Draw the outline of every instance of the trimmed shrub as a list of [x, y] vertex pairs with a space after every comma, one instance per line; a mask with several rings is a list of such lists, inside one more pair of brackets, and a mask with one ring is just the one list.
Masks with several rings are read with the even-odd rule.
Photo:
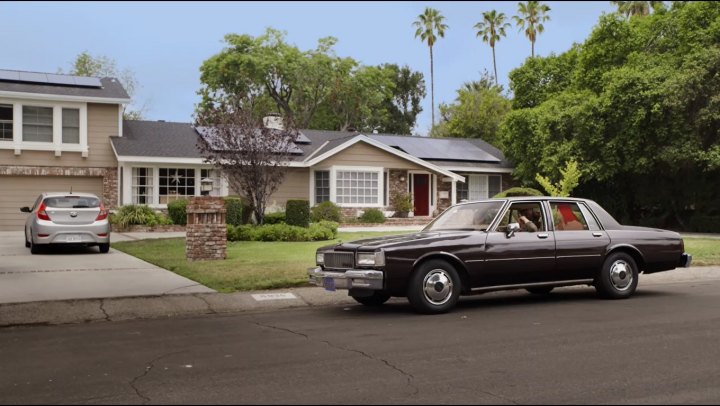
[[372, 208], [364, 211], [363, 215], [360, 218], [362, 222], [367, 223], [384, 223], [386, 219], [384, 213], [378, 209]]
[[247, 223], [247, 219], [250, 211], [249, 206], [245, 203], [244, 199], [236, 197], [225, 197], [224, 200], [226, 211], [226, 223], [237, 226]]
[[116, 225], [121, 229], [126, 228], [132, 225], [143, 225], [147, 226], [166, 225], [172, 224], [172, 221], [166, 216], [160, 213], [156, 213], [153, 209], [146, 205], [125, 205], [120, 208], [117, 213], [111, 216], [110, 220], [112, 224]]
[[276, 212], [274, 213], [269, 213], [265, 214], [264, 219], [264, 224], [281, 224], [286, 222], [286, 216], [285, 212]]
[[326, 201], [314, 206], [311, 210], [311, 220], [314, 222], [326, 221], [341, 222], [342, 220], [342, 215], [341, 208], [334, 203], [330, 201]]
[[287, 200], [285, 222], [289, 225], [303, 227], [307, 228], [309, 226], [310, 218], [309, 200]]
[[186, 212], [188, 201], [187, 199], [178, 199], [167, 204], [168, 214], [174, 224], [181, 225], [186, 225], [187, 219], [187, 214]]
[[544, 196], [544, 193], [536, 189], [527, 187], [513, 187], [497, 194], [493, 198], [517, 197], [528, 196]]
[[239, 226], [228, 225], [228, 241], [265, 241], [269, 242], [274, 241], [297, 242], [306, 241], [317, 241], [330, 240], [335, 238], [337, 234], [337, 223], [331, 222], [321, 222], [311, 224], [308, 228], [286, 225], [288, 224], [268, 224], [260, 226], [243, 225]]

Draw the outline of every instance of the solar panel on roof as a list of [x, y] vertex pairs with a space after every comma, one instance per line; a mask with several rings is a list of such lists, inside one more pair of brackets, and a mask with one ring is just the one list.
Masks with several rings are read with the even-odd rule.
[[421, 159], [449, 160], [470, 161], [478, 161], [500, 163], [499, 159], [480, 148], [476, 145], [468, 141], [455, 139], [451, 140], [447, 139], [405, 136], [373, 136], [370, 137], [379, 141], [392, 146]]
[[20, 79], [20, 77], [19, 72], [15, 71], [0, 70], [0, 80], [9, 80], [16, 81]]
[[77, 76], [32, 72], [5, 70], [0, 70], [0, 80], [6, 81], [23, 82], [42, 84], [64, 85], [69, 86], [94, 87], [102, 87], [102, 84], [99, 78], [91, 77], [85, 77]]

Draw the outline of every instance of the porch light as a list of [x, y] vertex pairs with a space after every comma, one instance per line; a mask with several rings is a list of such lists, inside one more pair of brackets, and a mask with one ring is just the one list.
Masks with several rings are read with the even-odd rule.
[[209, 178], [205, 178], [201, 180], [201, 191], [204, 192], [210, 192], [213, 190], [214, 186], [214, 181]]

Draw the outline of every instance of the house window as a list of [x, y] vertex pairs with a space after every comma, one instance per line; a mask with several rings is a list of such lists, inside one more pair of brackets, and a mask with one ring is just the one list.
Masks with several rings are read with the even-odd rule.
[[80, 110], [78, 109], [62, 108], [62, 143], [71, 144], [80, 144]]
[[153, 179], [153, 168], [132, 168], [132, 204], [154, 204], [153, 194], [154, 196]]
[[4, 105], [0, 104], [0, 140], [13, 141], [13, 105]]
[[158, 181], [159, 185], [159, 204], [165, 204], [180, 199], [195, 195], [195, 170], [183, 168], [160, 168]]
[[495, 175], [462, 174], [466, 179], [465, 183], [456, 183], [457, 201], [468, 200], [473, 201], [492, 197], [501, 192], [501, 176]]
[[23, 141], [42, 142], [53, 143], [53, 108], [49, 107], [23, 106]]
[[356, 171], [338, 170], [336, 173], [336, 202], [339, 204], [352, 204], [363, 205], [372, 204], [376, 205], [379, 204], [379, 172], [374, 172]]
[[330, 171], [315, 171], [315, 205], [330, 200]]

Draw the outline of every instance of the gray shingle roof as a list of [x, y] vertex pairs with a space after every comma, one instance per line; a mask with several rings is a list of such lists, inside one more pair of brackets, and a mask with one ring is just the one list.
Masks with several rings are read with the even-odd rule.
[[[401, 150], [439, 166], [503, 168], [512, 168], [511, 164], [505, 158], [501, 151], [481, 139], [447, 138], [442, 139], [381, 134], [370, 134], [370, 138]], [[182, 158], [200, 158], [196, 145], [199, 135], [190, 123], [180, 123], [145, 121], [124, 121], [124, 137], [113, 137], [112, 141], [119, 156], [177, 157]], [[293, 161], [303, 161], [311, 156], [316, 157], [341, 145], [361, 133], [305, 129], [300, 131], [311, 141], [307, 144], [296, 144], [303, 153], [292, 157]], [[463, 149], [460, 156], [458, 150]]]
[[125, 120], [123, 124], [123, 137], [110, 137], [118, 155], [125, 156], [164, 157], [187, 158], [201, 158], [196, 145], [199, 136], [190, 123]]
[[[61, 84], [39, 83], [0, 78], [0, 91], [4, 91], [53, 95], [79, 97], [88, 97], [106, 99], [125, 99], [129, 102], [130, 98], [126, 91], [117, 79], [105, 77], [107, 78], [100, 78], [101, 87], [85, 86], [80, 86], [68, 84]], [[4, 72], [20, 72], [22, 71], [10, 71], [6, 70]], [[23, 73], [32, 73], [34, 72], [21, 72]]]

